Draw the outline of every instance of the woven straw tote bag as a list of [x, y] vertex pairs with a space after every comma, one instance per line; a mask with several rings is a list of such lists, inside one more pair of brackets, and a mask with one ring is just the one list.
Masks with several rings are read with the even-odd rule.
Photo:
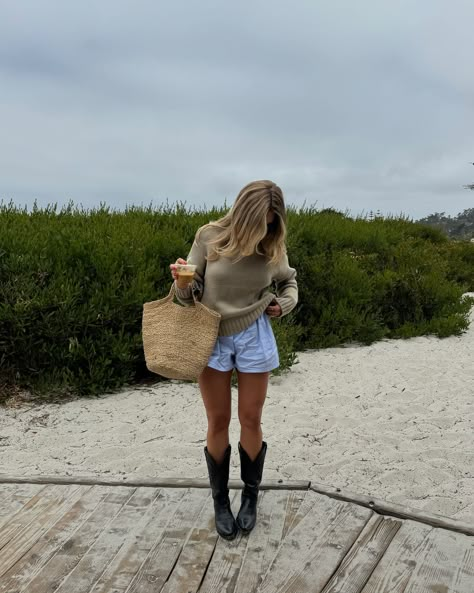
[[142, 330], [142, 335], [146, 366], [151, 371], [167, 378], [185, 380], [196, 380], [206, 366], [217, 339], [221, 315], [198, 301], [193, 293], [194, 305], [188, 306], [182, 306], [174, 302], [175, 292], [174, 281], [168, 296], [160, 300], [144, 303], [143, 307]]

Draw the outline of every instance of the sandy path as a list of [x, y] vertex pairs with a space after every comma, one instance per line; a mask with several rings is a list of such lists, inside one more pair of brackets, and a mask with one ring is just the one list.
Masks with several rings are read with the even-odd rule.
[[[268, 448], [265, 478], [305, 479], [458, 518], [474, 524], [474, 322], [464, 335], [440, 340], [433, 336], [404, 340], [385, 340], [369, 346], [353, 346], [301, 353], [298, 364], [286, 375], [272, 378], [263, 417], [263, 429]], [[9, 475], [102, 475], [118, 477], [206, 477], [203, 449], [205, 442], [206, 420], [197, 385], [170, 382], [128, 390], [94, 399], [81, 399], [62, 404], [45, 404], [0, 410], [0, 472]], [[233, 419], [231, 424], [232, 460], [231, 478], [239, 478], [237, 446], [239, 428], [236, 416], [237, 391], [233, 390]]]

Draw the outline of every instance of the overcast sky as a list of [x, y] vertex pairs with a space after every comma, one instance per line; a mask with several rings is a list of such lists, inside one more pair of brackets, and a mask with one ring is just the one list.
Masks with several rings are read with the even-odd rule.
[[154, 1], [86, 0], [78, 2], [23, 0], [2, 3], [0, 26], [0, 199], [31, 207], [36, 197], [39, 205], [73, 202], [88, 208], [103, 202], [120, 210], [126, 205], [184, 201], [190, 206], [231, 204], [241, 187], [253, 179], [271, 179], [282, 187], [288, 204], [333, 207], [355, 215], [371, 210], [419, 218], [434, 212], [457, 213], [474, 205], [474, 192], [462, 188], [474, 179], [474, 108], [474, 2], [470, 0], [358, 0], [239, 1], [181, 0]]

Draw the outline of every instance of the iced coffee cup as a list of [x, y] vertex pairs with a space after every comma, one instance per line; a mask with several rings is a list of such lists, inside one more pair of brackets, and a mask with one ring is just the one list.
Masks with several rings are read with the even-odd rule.
[[176, 271], [178, 275], [177, 282], [177, 286], [181, 289], [185, 289], [192, 281], [194, 277], [195, 271], [197, 266], [189, 264], [176, 264]]

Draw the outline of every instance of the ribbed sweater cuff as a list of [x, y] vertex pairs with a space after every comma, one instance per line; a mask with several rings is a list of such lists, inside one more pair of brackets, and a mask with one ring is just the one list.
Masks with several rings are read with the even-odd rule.
[[178, 299], [182, 299], [184, 301], [192, 301], [192, 294], [191, 289], [192, 283], [191, 283], [184, 289], [179, 288], [175, 280], [175, 292]]
[[286, 297], [288, 298], [281, 298], [277, 297], [276, 300], [277, 302], [280, 306], [282, 310], [282, 315], [279, 317], [282, 317], [286, 315], [292, 311], [296, 305], [296, 303], [293, 299]]

